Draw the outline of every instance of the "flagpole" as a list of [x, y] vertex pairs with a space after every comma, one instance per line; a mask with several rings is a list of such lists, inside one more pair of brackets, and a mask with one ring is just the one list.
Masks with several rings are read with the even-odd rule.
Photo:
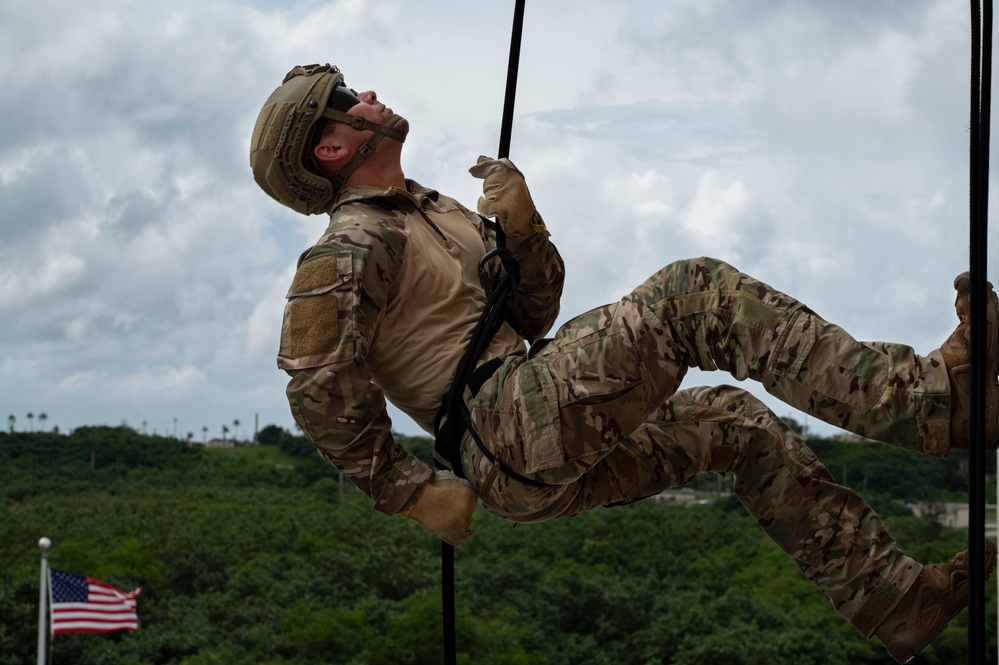
[[51, 542], [49, 538], [43, 537], [38, 541], [38, 545], [41, 551], [41, 569], [40, 580], [39, 613], [38, 646], [37, 665], [45, 665], [46, 629], [46, 623], [48, 568], [47, 561], [48, 551], [51, 546]]

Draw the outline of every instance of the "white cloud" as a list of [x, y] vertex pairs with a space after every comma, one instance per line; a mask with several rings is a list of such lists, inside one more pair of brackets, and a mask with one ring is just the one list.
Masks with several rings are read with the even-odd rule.
[[150, 402], [174, 402], [195, 392], [207, 391], [211, 387], [204, 372], [198, 368], [189, 366], [173, 367], [164, 366], [155, 368], [141, 368], [136, 372], [122, 375], [106, 371], [87, 371], [77, 372], [60, 380], [55, 387], [56, 393], [70, 399], [80, 399], [92, 394], [110, 393], [116, 395], [120, 403], [129, 406], [142, 406]]
[[245, 357], [261, 363], [270, 363], [274, 361], [280, 341], [280, 335], [284, 306], [284, 297], [293, 276], [293, 271], [289, 270], [273, 282], [272, 288], [262, 294], [262, 298], [253, 309], [248, 320], [245, 348]]
[[[101, 0], [76, 6], [48, 1], [7, 6], [0, 30], [0, 109], [6, 118], [0, 134], [0, 403], [15, 413], [44, 410], [63, 427], [92, 422], [147, 421], [165, 429], [176, 416], [191, 427], [263, 417], [291, 428], [283, 393], [285, 378], [273, 365], [284, 295], [297, 254], [320, 235], [326, 223], [288, 213], [256, 189], [248, 170], [249, 134], [262, 101], [294, 64], [339, 63], [352, 87], [373, 88], [414, 126], [403, 156], [408, 174], [474, 206], [481, 184], [466, 173], [478, 154], [495, 154], [503, 101], [512, 5], [488, 3], [349, 0], [279, 4], [233, 0], [160, 4]], [[524, 171], [570, 271], [561, 320], [616, 298], [671, 259], [712, 254], [791, 292], [862, 338], [903, 339], [924, 351], [937, 346], [952, 326], [950, 279], [966, 265], [967, 9], [942, 0], [817, 3], [722, 0], [626, 3], [561, 0], [527, 7], [512, 157]]]
[[750, 202], [750, 196], [741, 182], [722, 183], [716, 172], [708, 171], [701, 178], [694, 198], [689, 207], [681, 217], [681, 227], [694, 241], [695, 245], [704, 249], [706, 253], [717, 253], [723, 256], [731, 256], [732, 262], [739, 259], [739, 246], [742, 240], [742, 235], [737, 225], [740, 215], [744, 213]]

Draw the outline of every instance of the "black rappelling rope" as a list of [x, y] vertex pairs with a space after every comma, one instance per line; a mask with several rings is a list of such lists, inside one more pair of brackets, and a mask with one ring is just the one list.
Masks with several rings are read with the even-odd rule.
[[525, 0], [516, 0], [514, 19], [512, 32], [505, 98], [498, 153], [499, 158], [509, 157], [512, 132], [513, 115], [516, 93], [524, 15]]
[[[511, 40], [503, 114], [502, 118], [498, 158], [509, 157], [513, 118], [513, 114], [519, 68], [521, 41], [526, 0], [516, 0]], [[442, 541], [442, 604], [444, 661], [445, 665], [456, 665], [457, 657], [455, 620], [456, 616], [455, 605], [454, 546]], [[498, 223], [495, 228], [498, 247], [505, 247], [505, 237], [502, 229]]]
[[969, 604], [968, 665], [983, 664], [985, 655], [985, 605], [984, 544], [985, 514], [985, 382], [996, 377], [986, 377], [986, 299], [988, 224], [988, 197], [992, 20], [992, 0], [985, 0], [983, 12], [981, 0], [971, 0], [971, 31], [970, 176], [970, 266], [971, 364], [969, 504]]

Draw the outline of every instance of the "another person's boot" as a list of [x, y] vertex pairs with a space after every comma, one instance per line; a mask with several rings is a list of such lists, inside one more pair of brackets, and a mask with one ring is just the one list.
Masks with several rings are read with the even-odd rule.
[[[950, 377], [951, 399], [951, 448], [968, 449], [970, 437], [970, 290], [971, 282], [969, 273], [963, 273], [955, 279], [954, 284], [957, 294], [955, 306], [960, 322], [956, 329], [939, 349]], [[985, 439], [987, 449], [995, 450], [999, 444], [999, 361], [999, 301], [991, 283], [988, 283], [987, 302], [985, 309], [987, 318], [986, 337]]]
[[[968, 551], [966, 547], [955, 556], [951, 564], [924, 566], [917, 579], [892, 611], [878, 627], [875, 633], [891, 656], [900, 664], [910, 660], [931, 642], [947, 626], [948, 622], [964, 609], [968, 602]], [[992, 541], [985, 540], [985, 568], [986, 580], [991, 574], [996, 560], [996, 546]]]

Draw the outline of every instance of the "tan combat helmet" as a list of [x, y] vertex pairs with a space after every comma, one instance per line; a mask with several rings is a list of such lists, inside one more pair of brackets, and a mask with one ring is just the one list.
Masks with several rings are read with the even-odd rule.
[[[380, 124], [346, 112], [359, 102], [355, 91], [346, 87], [342, 74], [336, 66], [315, 64], [295, 67], [286, 75], [281, 86], [272, 93], [264, 105], [256, 121], [250, 145], [250, 163], [255, 181], [266, 193], [279, 202], [302, 214], [318, 214], [326, 209], [342, 185], [359, 164], [373, 152], [381, 139], [387, 136], [403, 143], [406, 134], [392, 129], [402, 116], [394, 114]], [[364, 143], [348, 163], [331, 179], [318, 168], [312, 153], [320, 119], [346, 123], [356, 129], [374, 132], [374, 136]]]

